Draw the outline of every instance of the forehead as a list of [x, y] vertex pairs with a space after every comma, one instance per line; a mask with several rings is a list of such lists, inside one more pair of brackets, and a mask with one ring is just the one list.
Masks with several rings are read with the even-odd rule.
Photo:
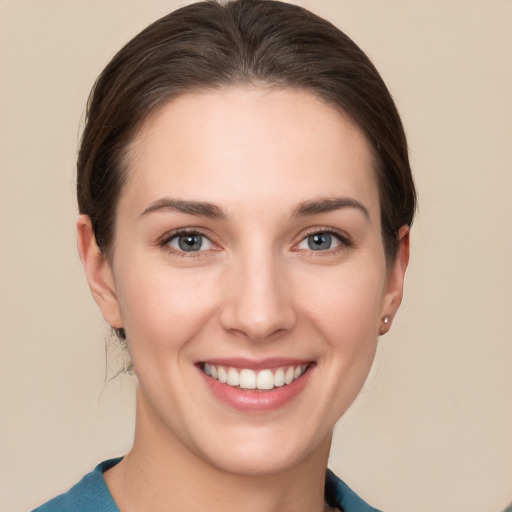
[[378, 200], [372, 153], [369, 144], [359, 128], [340, 112], [309, 92], [298, 90], [246, 86], [182, 95], [161, 107], [140, 129], [128, 151], [126, 188], [121, 195], [121, 200], [148, 202], [160, 195], [177, 196], [220, 202], [239, 198], [242, 202], [286, 200], [302, 201], [318, 195], [354, 195], [370, 204]]

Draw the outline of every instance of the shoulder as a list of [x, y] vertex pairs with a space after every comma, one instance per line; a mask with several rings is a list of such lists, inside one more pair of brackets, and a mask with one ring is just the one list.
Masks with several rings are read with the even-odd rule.
[[325, 493], [327, 501], [332, 505], [338, 507], [344, 512], [380, 512], [379, 510], [369, 505], [353, 491], [349, 488], [350, 487], [337, 477], [332, 471], [328, 470], [326, 476]]
[[103, 472], [118, 463], [122, 459], [118, 458], [105, 461], [101, 463], [91, 472], [86, 475], [75, 485], [67, 492], [58, 496], [41, 506], [31, 512], [119, 512], [118, 508], [115, 504], [103, 478]]
[[[118, 458], [102, 462], [91, 472], [86, 475], [74, 486], [67, 492], [58, 496], [31, 512], [120, 512], [115, 504], [103, 478], [103, 472], [117, 464], [122, 459]], [[332, 505], [338, 507], [344, 512], [381, 512], [372, 507], [363, 500], [332, 472], [328, 470], [326, 476], [325, 493], [327, 501]]]

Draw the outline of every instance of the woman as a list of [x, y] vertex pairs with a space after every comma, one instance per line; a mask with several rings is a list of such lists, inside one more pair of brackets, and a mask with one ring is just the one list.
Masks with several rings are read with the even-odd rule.
[[105, 319], [127, 345], [138, 381], [134, 448], [123, 458], [102, 463], [71, 490], [36, 510], [155, 511], [164, 510], [375, 511], [326, 469], [333, 427], [360, 391], [373, 361], [378, 336], [387, 333], [400, 304], [415, 200], [403, 128], [390, 95], [375, 68], [351, 40], [332, 25], [301, 8], [278, 2], [243, 0], [220, 5], [215, 2], [198, 2], [158, 20], [127, 44], [102, 72], [91, 95], [78, 162], [77, 188], [80, 213], [77, 225], [79, 252], [91, 291]]

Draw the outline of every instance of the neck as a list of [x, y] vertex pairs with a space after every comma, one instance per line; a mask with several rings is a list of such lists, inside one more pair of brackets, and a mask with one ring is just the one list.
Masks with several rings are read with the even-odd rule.
[[121, 512], [161, 512], [165, 511], [210, 512], [262, 512], [321, 512], [325, 511], [324, 498], [324, 483], [331, 436], [323, 440], [314, 452], [306, 456], [293, 466], [270, 473], [252, 474], [239, 474], [222, 470], [201, 458], [182, 443], [152, 416], [152, 412], [138, 397], [136, 430], [133, 448], [119, 464], [105, 473], [105, 480], [113, 497]]

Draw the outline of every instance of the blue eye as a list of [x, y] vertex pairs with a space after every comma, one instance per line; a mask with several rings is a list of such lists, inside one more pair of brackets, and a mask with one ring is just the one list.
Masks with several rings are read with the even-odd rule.
[[336, 248], [342, 244], [341, 240], [337, 235], [324, 231], [320, 231], [311, 234], [304, 238], [297, 246], [298, 249], [304, 250], [321, 251], [325, 251]]
[[211, 249], [213, 245], [209, 239], [200, 233], [177, 233], [166, 241], [165, 244], [175, 250], [181, 252], [196, 252]]

